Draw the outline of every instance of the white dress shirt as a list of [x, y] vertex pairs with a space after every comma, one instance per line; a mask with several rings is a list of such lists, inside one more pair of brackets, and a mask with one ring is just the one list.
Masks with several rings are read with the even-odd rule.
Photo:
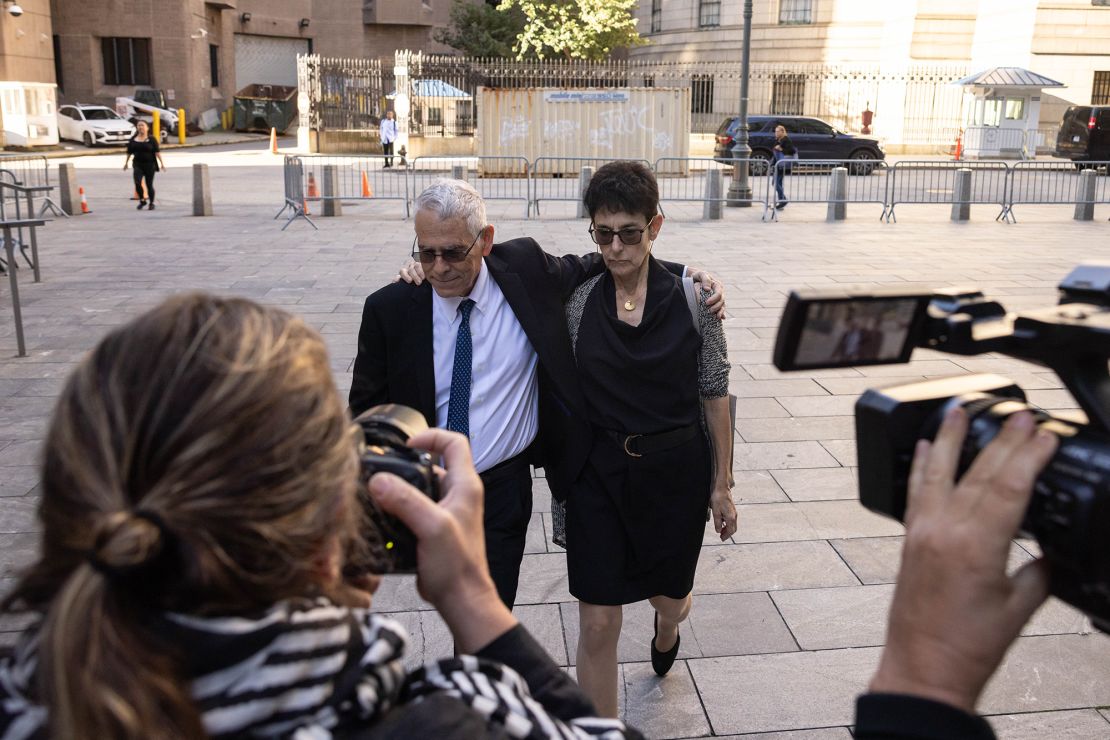
[[[536, 437], [538, 408], [537, 356], [513, 311], [483, 261], [474, 288], [468, 297], [475, 302], [469, 321], [472, 339], [473, 359], [469, 421], [470, 439], [475, 467], [480, 473], [524, 451]], [[433, 291], [433, 345], [437, 427], [446, 428], [457, 335], [461, 320], [458, 309], [463, 297], [443, 298]]]

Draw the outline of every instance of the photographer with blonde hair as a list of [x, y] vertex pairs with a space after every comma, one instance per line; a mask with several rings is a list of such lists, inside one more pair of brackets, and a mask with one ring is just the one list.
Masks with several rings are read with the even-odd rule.
[[485, 563], [482, 524], [482, 490], [465, 437], [438, 429], [415, 436], [410, 443], [444, 457], [443, 498], [437, 505], [394, 475], [374, 475], [369, 488], [378, 505], [407, 523], [418, 539], [418, 589], [447, 622], [460, 655], [405, 673], [406, 633], [400, 625], [370, 612], [366, 581], [344, 578], [344, 562], [362, 562], [373, 543], [360, 536], [358, 434], [335, 390], [323, 341], [304, 321], [248, 301], [195, 294], [173, 298], [107, 336], [75, 370], [59, 398], [46, 443], [42, 475], [40, 556], [6, 600], [7, 611], [28, 612], [36, 619], [0, 667], [0, 738], [151, 738], [256, 737], [305, 739], [399, 737], [640, 737], [617, 721], [596, 718], [588, 700], [525, 631], [499, 599]]

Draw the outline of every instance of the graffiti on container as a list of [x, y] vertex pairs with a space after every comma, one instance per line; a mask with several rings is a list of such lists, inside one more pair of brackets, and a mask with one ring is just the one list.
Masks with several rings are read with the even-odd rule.
[[527, 138], [530, 130], [530, 121], [522, 116], [516, 116], [514, 119], [506, 118], [502, 119], [500, 141], [502, 145], [521, 139]]
[[544, 121], [544, 136], [545, 140], [557, 139], [566, 140], [574, 137], [581, 131], [581, 124], [579, 121], [567, 119], [552, 121]]
[[656, 132], [654, 139], [654, 148], [657, 150], [661, 150], [666, 151], [671, 149], [673, 145], [673, 140], [671, 135], [666, 132]]
[[623, 108], [604, 111], [599, 114], [599, 127], [590, 131], [590, 141], [593, 146], [605, 149], [612, 149], [616, 138], [642, 131], [649, 131], [646, 121], [648, 110], [645, 106], [638, 108]]

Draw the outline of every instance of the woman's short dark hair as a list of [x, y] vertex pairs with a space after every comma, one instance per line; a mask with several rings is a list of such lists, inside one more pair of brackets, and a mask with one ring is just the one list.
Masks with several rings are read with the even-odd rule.
[[611, 162], [599, 168], [591, 180], [583, 198], [584, 204], [592, 219], [599, 210], [642, 214], [649, 220], [658, 215], [659, 197], [658, 187], [654, 174], [640, 162], [623, 160]]

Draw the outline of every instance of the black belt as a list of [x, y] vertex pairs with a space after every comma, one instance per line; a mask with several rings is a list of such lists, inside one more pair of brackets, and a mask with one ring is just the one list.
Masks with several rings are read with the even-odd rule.
[[479, 474], [485, 484], [498, 480], [515, 471], [521, 466], [528, 466], [530, 463], [530, 457], [532, 446], [531, 445], [520, 453], [510, 458], [503, 461]]
[[697, 423], [656, 434], [631, 434], [605, 429], [601, 430], [612, 439], [631, 457], [639, 458], [646, 454], [661, 452], [678, 446], [692, 439], [698, 434], [700, 427]]

